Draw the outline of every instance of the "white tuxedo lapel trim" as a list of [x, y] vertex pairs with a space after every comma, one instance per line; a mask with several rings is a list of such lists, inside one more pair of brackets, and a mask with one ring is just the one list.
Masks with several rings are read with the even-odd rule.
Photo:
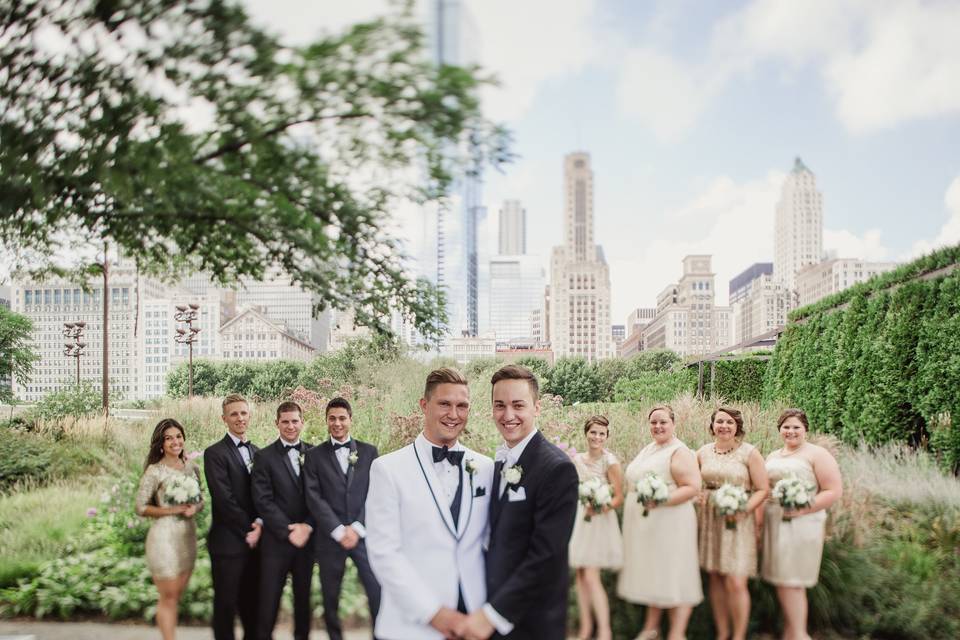
[[[436, 474], [431, 461], [424, 465], [416, 440], [412, 448], [423, 477], [428, 486], [437, 511], [440, 515], [446, 527], [453, 537], [459, 541], [459, 537], [456, 530], [449, 507], [446, 503], [446, 499], [440, 486], [440, 481]], [[461, 516], [463, 510], [461, 506]]]

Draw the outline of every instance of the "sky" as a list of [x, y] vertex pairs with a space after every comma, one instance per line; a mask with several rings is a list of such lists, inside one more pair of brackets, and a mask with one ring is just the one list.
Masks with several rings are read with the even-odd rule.
[[[960, 2], [949, 0], [757, 0], [713, 2], [683, 0], [464, 0], [474, 19], [479, 63], [499, 78], [502, 85], [483, 94], [487, 115], [512, 129], [518, 159], [501, 173], [486, 171], [483, 197], [489, 212], [482, 235], [495, 248], [497, 212], [504, 199], [520, 199], [527, 211], [528, 252], [540, 256], [547, 267], [551, 247], [562, 242], [562, 164], [565, 153], [589, 151], [595, 176], [595, 236], [610, 263], [613, 323], [623, 323], [632, 308], [654, 306], [657, 292], [681, 276], [681, 258], [690, 253], [712, 253], [720, 305], [726, 303], [727, 281], [756, 261], [772, 261], [774, 212], [782, 183], [798, 155], [814, 173], [824, 198], [825, 248], [842, 257], [902, 261], [960, 239], [960, 37]], [[389, 11], [391, 0], [242, 0], [255, 20], [292, 43], [302, 43]]]
[[[842, 257], [901, 262], [945, 244], [960, 242], [960, 37], [960, 3], [949, 1], [887, 0], [749, 0], [742, 2], [574, 0], [466, 0], [475, 21], [480, 65], [497, 75], [502, 85], [483, 96], [487, 115], [512, 129], [519, 158], [502, 173], [486, 171], [483, 197], [489, 211], [486, 238], [495, 243], [496, 217], [504, 198], [520, 199], [527, 211], [528, 252], [542, 256], [547, 266], [551, 247], [562, 242], [562, 156], [577, 149], [590, 152], [595, 176], [595, 235], [611, 266], [613, 323], [622, 323], [633, 308], [654, 305], [657, 292], [680, 277], [684, 254], [712, 253], [720, 305], [726, 303], [727, 281], [756, 261], [772, 261], [774, 212], [784, 178], [798, 155], [814, 173], [824, 198], [824, 247]], [[385, 0], [303, 2], [246, 0], [252, 16], [280, 34], [300, 42], [388, 10]]]

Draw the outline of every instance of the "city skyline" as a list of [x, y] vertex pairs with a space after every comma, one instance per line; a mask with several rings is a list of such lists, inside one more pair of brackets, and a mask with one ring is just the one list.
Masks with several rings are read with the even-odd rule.
[[[502, 82], [484, 97], [490, 116], [504, 121], [514, 132], [519, 159], [500, 173], [485, 175], [484, 203], [491, 213], [482, 232], [489, 246], [496, 247], [496, 212], [506, 199], [519, 199], [527, 212], [528, 252], [548, 262], [551, 247], [563, 241], [555, 219], [563, 210], [558, 173], [564, 155], [578, 149], [590, 152], [597, 179], [597, 241], [603, 245], [610, 266], [614, 323], [623, 323], [631, 308], [653, 305], [661, 286], [675, 277], [675, 265], [687, 254], [712, 253], [718, 283], [725, 283], [755, 262], [773, 261], [773, 218], [783, 182], [798, 155], [813, 172], [824, 199], [824, 249], [845, 257], [876, 261], [903, 261], [960, 238], [960, 159], [953, 150], [960, 133], [960, 82], [948, 83], [936, 78], [960, 78], [960, 42], [953, 36], [960, 21], [960, 5], [929, 2], [900, 3], [745, 1], [704, 6], [691, 1], [638, 3], [590, 0], [508, 2], [467, 2], [476, 20], [480, 64]], [[388, 11], [387, 0], [361, 0], [304, 7], [293, 0], [246, 0], [253, 16], [274, 30], [300, 42]], [[549, 12], [551, 29], [540, 28]], [[725, 285], [716, 302], [725, 303]]]

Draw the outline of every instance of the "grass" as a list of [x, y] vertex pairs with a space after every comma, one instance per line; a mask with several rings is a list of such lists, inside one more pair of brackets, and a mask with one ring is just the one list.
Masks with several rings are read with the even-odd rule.
[[63, 553], [69, 546], [86, 519], [86, 511], [89, 506], [97, 503], [99, 496], [96, 483], [87, 479], [72, 479], [33, 489], [22, 486], [17, 491], [0, 496], [0, 549], [4, 549], [0, 557], [0, 586], [8, 586], [15, 583], [18, 578], [35, 573], [40, 564]]

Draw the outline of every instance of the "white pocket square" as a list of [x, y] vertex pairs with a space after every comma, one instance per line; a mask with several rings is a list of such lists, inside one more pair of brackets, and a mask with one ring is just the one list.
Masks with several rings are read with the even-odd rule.
[[520, 486], [515, 489], [511, 488], [508, 488], [508, 502], [515, 502], [524, 501], [526, 498], [524, 487]]

